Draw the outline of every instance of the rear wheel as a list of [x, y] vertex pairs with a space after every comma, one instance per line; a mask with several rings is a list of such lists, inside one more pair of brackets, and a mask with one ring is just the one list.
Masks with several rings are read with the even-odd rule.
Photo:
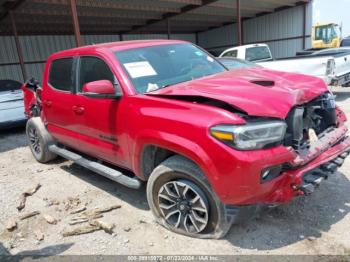
[[219, 238], [224, 236], [228, 231], [237, 214], [238, 209], [232, 206], [224, 205], [212, 190], [208, 182], [202, 172], [195, 163], [181, 156], [173, 156], [163, 162], [152, 172], [147, 185], [147, 198], [152, 211], [156, 218], [157, 222], [174, 232], [193, 237], [204, 238]]
[[57, 155], [49, 151], [48, 147], [55, 142], [52, 137], [48, 132], [41, 120], [40, 117], [31, 117], [27, 122], [26, 129], [27, 141], [33, 155], [38, 162], [45, 163], [56, 158]]

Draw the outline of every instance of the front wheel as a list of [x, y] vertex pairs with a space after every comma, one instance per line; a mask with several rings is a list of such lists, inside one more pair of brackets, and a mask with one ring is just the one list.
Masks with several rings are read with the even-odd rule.
[[208, 182], [202, 172], [195, 163], [183, 157], [175, 155], [169, 158], [162, 163], [152, 172], [147, 185], [147, 198], [151, 209], [158, 222], [165, 227], [174, 232], [193, 237], [202, 238], [221, 238], [228, 232], [238, 212], [237, 208], [223, 204], [212, 190]]

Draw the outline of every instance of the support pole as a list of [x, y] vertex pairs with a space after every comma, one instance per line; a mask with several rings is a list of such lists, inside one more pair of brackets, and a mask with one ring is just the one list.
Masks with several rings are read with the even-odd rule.
[[307, 4], [306, 2], [303, 6], [303, 50], [307, 49], [306, 48], [306, 22], [307, 16], [306, 18], [307, 14], [306, 15], [307, 11]]
[[13, 33], [15, 40], [16, 47], [18, 56], [21, 69], [22, 77], [23, 77], [23, 81], [26, 81], [27, 79], [27, 75], [24, 62], [23, 55], [22, 51], [21, 46], [18, 35], [14, 15], [12, 11], [9, 12], [12, 26]]
[[242, 32], [241, 17], [240, 0], [236, 0], [237, 17], [237, 38], [238, 42], [237, 40], [238, 45], [242, 45]]
[[76, 46], [78, 47], [82, 45], [79, 22], [77, 12], [76, 4], [76, 0], [70, 0], [71, 8], [72, 18], [73, 22], [74, 34], [75, 34]]
[[167, 36], [169, 40], [171, 38], [171, 34], [170, 21], [171, 20], [167, 19]]

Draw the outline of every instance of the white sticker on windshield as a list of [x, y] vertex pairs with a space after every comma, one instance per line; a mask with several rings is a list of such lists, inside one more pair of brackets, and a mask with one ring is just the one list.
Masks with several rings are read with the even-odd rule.
[[149, 83], [148, 84], [147, 91], [145, 92], [149, 92], [154, 91], [160, 88], [158, 86], [157, 84]]
[[150, 64], [148, 61], [144, 61], [140, 62], [135, 62], [123, 64], [132, 78], [136, 78], [148, 76], [152, 76], [157, 75], [156, 71], [154, 69]]
[[210, 62], [214, 62], [214, 59], [212, 57], [208, 56], [207, 55], [207, 60]]

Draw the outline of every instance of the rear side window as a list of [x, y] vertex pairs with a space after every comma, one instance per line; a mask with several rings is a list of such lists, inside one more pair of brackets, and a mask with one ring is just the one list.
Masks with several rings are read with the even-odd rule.
[[80, 72], [79, 91], [82, 91], [84, 84], [95, 81], [104, 80], [108, 80], [114, 83], [114, 76], [109, 67], [102, 59], [95, 57], [90, 57], [86, 56], [88, 57], [81, 57], [80, 60]]
[[52, 61], [50, 68], [49, 77], [49, 84], [56, 89], [64, 91], [71, 91], [73, 86], [73, 58], [61, 58], [63, 59], [59, 59]]
[[251, 48], [247, 48], [246, 51], [246, 60], [249, 61], [257, 61], [261, 60], [270, 59], [271, 57], [270, 53], [267, 47], [253, 47]]
[[232, 57], [237, 58], [238, 52], [237, 50], [232, 50], [234, 51], [229, 51], [224, 54], [223, 57]]

